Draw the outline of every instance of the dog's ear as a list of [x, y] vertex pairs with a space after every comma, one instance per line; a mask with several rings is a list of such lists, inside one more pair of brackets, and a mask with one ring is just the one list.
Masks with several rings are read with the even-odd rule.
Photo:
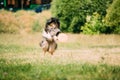
[[45, 26], [45, 30], [47, 33], [48, 24], [49, 26], [52, 22], [57, 24], [59, 29], [60, 27], [60, 23], [59, 19], [53, 17], [49, 19], [48, 19]]
[[60, 28], [60, 22], [58, 18], [52, 17], [51, 18], [47, 20], [47, 24], [50, 25], [48, 24], [54, 23], [58, 25], [58, 28]]
[[57, 24], [58, 26], [59, 29], [60, 27], [60, 22], [58, 18], [56, 18], [52, 17], [51, 20], [53, 22]]

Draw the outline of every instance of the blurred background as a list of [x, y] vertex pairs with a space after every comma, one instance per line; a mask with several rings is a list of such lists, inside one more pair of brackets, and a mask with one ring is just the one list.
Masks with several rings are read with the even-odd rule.
[[[102, 1], [96, 0], [84, 0], [86, 1], [78, 0], [63, 0], [65, 1], [59, 0], [0, 0], [0, 25], [4, 25], [0, 27], [0, 32], [17, 32], [17, 28], [21, 28], [21, 27], [26, 29], [27, 26], [30, 30], [30, 28], [36, 31], [40, 31], [43, 26], [45, 22], [42, 20], [46, 20], [48, 18], [52, 17], [56, 17], [60, 19], [61, 25], [61, 30], [64, 32], [76, 33], [91, 34], [120, 34], [120, 5], [119, 7], [120, 1], [118, 0], [100, 0]], [[9, 21], [4, 21], [4, 20], [8, 20]], [[5, 19], [8, 18], [9, 16], [9, 19]], [[6, 26], [10, 25], [9, 26], [9, 27]], [[24, 22], [23, 20], [24, 17]], [[11, 19], [12, 17], [12, 21]], [[42, 17], [39, 17], [40, 16]], [[25, 23], [27, 24], [24, 24]], [[5, 28], [6, 27], [8, 28]]]

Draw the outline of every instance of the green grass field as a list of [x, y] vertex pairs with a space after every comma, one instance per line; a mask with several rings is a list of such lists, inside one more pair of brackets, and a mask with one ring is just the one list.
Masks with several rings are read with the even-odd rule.
[[39, 46], [39, 42], [40, 42], [42, 38], [40, 33], [19, 34], [2, 34], [1, 32], [0, 37], [0, 80], [119, 80], [120, 78], [120, 35], [93, 35], [73, 34], [67, 34], [69, 38], [67, 42], [66, 43], [62, 43], [58, 42], [58, 48], [54, 54], [53, 56], [48, 53], [44, 56], [42, 51], [40, 47]]

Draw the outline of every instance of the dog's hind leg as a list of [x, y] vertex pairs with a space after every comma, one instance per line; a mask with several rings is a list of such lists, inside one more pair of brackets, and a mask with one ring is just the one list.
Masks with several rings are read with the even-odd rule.
[[49, 51], [48, 51], [52, 56], [55, 51], [57, 47], [57, 44], [54, 42], [53, 42], [49, 44]]
[[49, 45], [47, 41], [45, 40], [43, 40], [40, 44], [41, 48], [42, 47], [44, 54], [45, 56], [45, 54], [48, 50], [49, 49]]
[[44, 53], [44, 57], [46, 53], [46, 52], [45, 50]]

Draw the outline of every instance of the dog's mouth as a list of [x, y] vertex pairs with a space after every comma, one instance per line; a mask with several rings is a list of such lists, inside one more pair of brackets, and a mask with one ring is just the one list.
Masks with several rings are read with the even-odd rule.
[[60, 29], [54, 29], [50, 31], [50, 34], [53, 36], [57, 36], [61, 33]]
[[60, 31], [56, 33], [56, 36], [58, 36], [61, 32]]
[[60, 29], [56, 29], [55, 32], [56, 30], [56, 36], [57, 36], [61, 33]]

